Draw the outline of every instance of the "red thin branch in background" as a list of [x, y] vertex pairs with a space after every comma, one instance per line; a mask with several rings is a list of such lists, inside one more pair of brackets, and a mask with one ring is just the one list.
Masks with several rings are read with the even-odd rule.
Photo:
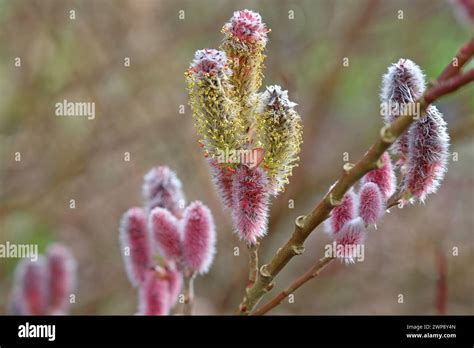
[[443, 315], [447, 313], [447, 298], [448, 294], [447, 283], [447, 262], [446, 257], [441, 249], [437, 249], [435, 254], [436, 258], [437, 275], [436, 290], [436, 311], [438, 315]]

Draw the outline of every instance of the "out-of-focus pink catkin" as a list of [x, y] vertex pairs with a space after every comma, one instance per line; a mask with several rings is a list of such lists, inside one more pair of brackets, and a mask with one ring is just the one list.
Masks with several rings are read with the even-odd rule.
[[409, 154], [407, 162], [407, 173], [404, 177], [402, 192], [408, 192], [414, 197], [423, 202], [428, 194], [436, 192], [447, 170], [447, 166], [449, 143], [449, 137], [446, 127], [446, 123], [443, 119], [442, 115], [435, 106], [431, 105], [427, 108], [426, 116], [418, 121], [410, 128], [409, 139]]
[[198, 273], [202, 274], [208, 271], [212, 263], [214, 257], [215, 251], [216, 235], [213, 217], [209, 209], [199, 201], [193, 201], [185, 210], [183, 220], [183, 236], [184, 240], [183, 247], [183, 260], [188, 270], [193, 273]]
[[[358, 217], [345, 223], [341, 230], [335, 235], [336, 248], [341, 249], [344, 251], [341, 256], [339, 252], [337, 256], [342, 259], [346, 263], [354, 263], [357, 256], [355, 254], [357, 251], [358, 246], [363, 245], [367, 235], [366, 229], [363, 222], [362, 218]], [[357, 255], [362, 256], [364, 255]]]
[[373, 170], [369, 172], [363, 177], [362, 182], [363, 184], [371, 182], [376, 184], [379, 188], [383, 196], [384, 200], [386, 200], [393, 195], [396, 189], [396, 178], [389, 154], [385, 151], [381, 157], [382, 164], [381, 168]]
[[25, 309], [23, 303], [22, 305], [22, 300], [21, 295], [14, 289], [9, 295], [7, 307], [7, 314], [10, 315], [26, 315], [29, 313], [25, 313]]
[[123, 215], [120, 226], [120, 234], [121, 250], [129, 279], [133, 286], [137, 286], [144, 281], [146, 271], [151, 267], [151, 261], [150, 238], [147, 229], [147, 219], [144, 211], [140, 208], [131, 208]]
[[46, 253], [49, 272], [49, 287], [50, 291], [49, 302], [50, 306], [49, 310], [51, 314], [66, 314], [70, 306], [69, 297], [76, 287], [76, 262], [69, 250], [61, 244], [53, 244], [48, 249]]
[[216, 163], [210, 162], [211, 172], [213, 181], [216, 188], [220, 196], [225, 207], [232, 208], [233, 202], [232, 197], [232, 193], [233, 173], [230, 169], [224, 168], [220, 166]]
[[181, 259], [182, 249], [181, 245], [182, 241], [182, 235], [178, 219], [166, 209], [157, 207], [151, 211], [149, 218], [149, 226], [152, 236], [153, 243], [156, 249], [161, 255], [167, 259], [177, 261]]
[[44, 256], [39, 256], [35, 262], [28, 260], [23, 260], [18, 266], [16, 270], [15, 277], [14, 292], [19, 305], [21, 307], [20, 312], [25, 315], [43, 315], [47, 314], [49, 297], [48, 280], [49, 275], [46, 260]]
[[337, 206], [332, 210], [331, 215], [325, 222], [325, 226], [326, 230], [329, 234], [334, 235], [338, 233], [347, 221], [354, 219], [357, 215], [358, 198], [352, 189], [345, 194], [341, 204]]
[[382, 194], [378, 186], [374, 183], [368, 182], [361, 187], [359, 194], [358, 205], [359, 211], [359, 215], [363, 220], [366, 225], [375, 224], [378, 219], [383, 215], [384, 209], [384, 202]]
[[[383, 76], [381, 98], [383, 114], [386, 125], [390, 124], [403, 113], [404, 109], [409, 103], [414, 102], [421, 97], [425, 90], [425, 77], [420, 67], [411, 60], [403, 58], [388, 68], [388, 72]], [[403, 164], [408, 154], [408, 132], [406, 132], [396, 140], [394, 148], [401, 157], [400, 164]]]
[[259, 167], [251, 169], [246, 166], [240, 166], [237, 171], [234, 177], [233, 188], [233, 217], [234, 227], [240, 238], [250, 245], [255, 244], [258, 238], [262, 238], [267, 233], [269, 196], [268, 187], [268, 181], [266, 173], [263, 169]]
[[168, 315], [170, 310], [170, 299], [169, 284], [166, 275], [162, 274], [162, 271], [148, 270], [145, 274], [144, 280], [139, 289], [139, 314], [144, 315]]
[[185, 203], [185, 197], [182, 188], [182, 184], [175, 173], [168, 166], [158, 166], [151, 169], [144, 177], [143, 194], [147, 210], [150, 211], [156, 207], [161, 207], [167, 209], [177, 217], [181, 218]]

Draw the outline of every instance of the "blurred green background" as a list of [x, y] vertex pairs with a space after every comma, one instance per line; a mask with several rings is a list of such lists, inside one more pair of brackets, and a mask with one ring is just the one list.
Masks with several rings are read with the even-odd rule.
[[[199, 147], [187, 101], [184, 74], [196, 49], [217, 47], [222, 39], [221, 28], [235, 10], [246, 8], [260, 12], [271, 31], [268, 46], [264, 84], [281, 84], [297, 104], [304, 123], [304, 142], [300, 161], [285, 193], [272, 201], [269, 235], [261, 243], [261, 259], [266, 261], [290, 235], [295, 217], [310, 210], [340, 174], [345, 151], [354, 163], [373, 142], [382, 123], [378, 99], [381, 77], [389, 65], [402, 57], [412, 59], [424, 69], [428, 78], [433, 80], [473, 32], [449, 1], [419, 0], [396, 1], [356, 0], [203, 1], [161, 0], [112, 1], [4, 0], [0, 2], [0, 243], [38, 243], [41, 251], [49, 242], [58, 241], [68, 245], [79, 262], [79, 282], [72, 314], [135, 314], [137, 295], [126, 278], [118, 244], [118, 222], [126, 208], [142, 205], [141, 188], [143, 175], [154, 165], [166, 164], [176, 171], [183, 182], [188, 200], [200, 199], [212, 209], [218, 228], [218, 253], [210, 273], [196, 280], [197, 312], [208, 314], [234, 314], [246, 286], [247, 260], [245, 249], [232, 232], [230, 214], [223, 209], [213, 188], [206, 163]], [[334, 263], [323, 274], [296, 293], [294, 303], [284, 302], [273, 314], [430, 314], [438, 312], [435, 304], [440, 260], [447, 266], [447, 312], [451, 314], [474, 314], [473, 161], [474, 89], [472, 85], [437, 102], [448, 123], [453, 142], [451, 151], [458, 154], [459, 161], [450, 161], [448, 174], [438, 194], [429, 197], [426, 204], [392, 210], [368, 237], [365, 262], [350, 267]], [[281, 289], [323, 255], [324, 245], [330, 241], [320, 228], [308, 239], [305, 255], [294, 259], [277, 279], [275, 290]], [[55, 117], [55, 104], [63, 100], [96, 102], [96, 119]], [[0, 313], [4, 313], [17, 259], [0, 259]], [[76, 209], [69, 209], [69, 199], [76, 199]], [[22, 162], [14, 161], [15, 152], [21, 152]], [[124, 152], [131, 152], [131, 161], [124, 162]], [[15, 57], [21, 57], [22, 67], [15, 67]], [[398, 294], [404, 294], [404, 304], [397, 303]], [[233, 255], [235, 245], [241, 248], [240, 256]], [[131, 67], [124, 67], [125, 56], [130, 58]], [[453, 247], [459, 247], [459, 256], [452, 256]], [[75, 10], [76, 20], [69, 19], [70, 10]], [[342, 66], [344, 57], [349, 58], [349, 67]], [[294, 200], [294, 209], [288, 208], [288, 200]], [[185, 105], [185, 114], [179, 114], [180, 105]]]

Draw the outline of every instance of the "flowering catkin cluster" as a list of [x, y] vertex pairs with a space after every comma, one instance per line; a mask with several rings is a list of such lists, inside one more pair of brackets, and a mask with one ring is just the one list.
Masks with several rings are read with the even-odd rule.
[[215, 252], [215, 246], [216, 238], [213, 217], [209, 209], [199, 201], [192, 202], [184, 209], [185, 201], [181, 182], [173, 171], [165, 166], [153, 167], [145, 176], [143, 188], [145, 208], [131, 208], [123, 215], [120, 225], [120, 239], [125, 266], [129, 279], [133, 286], [138, 288], [139, 296], [139, 314], [146, 315], [167, 315], [176, 304], [182, 287], [183, 275], [188, 276], [206, 273], [211, 266]]
[[[389, 154], [386, 151], [381, 157], [378, 168], [367, 173], [361, 180], [361, 186], [357, 194], [352, 188], [344, 196], [341, 203], [332, 210], [331, 215], [325, 222], [326, 231], [332, 236], [336, 243], [337, 247], [357, 247], [357, 245], [364, 243], [367, 235], [367, 226], [376, 224], [377, 220], [381, 218], [385, 210], [386, 201], [395, 192], [396, 180], [394, 171]], [[354, 259], [353, 255], [347, 255], [340, 255], [346, 263], [353, 263]]]
[[75, 290], [76, 284], [76, 262], [69, 250], [65, 246], [56, 243], [48, 247], [45, 255], [40, 255], [36, 261], [30, 260], [24, 260], [19, 263], [15, 271], [13, 289], [10, 296], [9, 313], [13, 315], [59, 315], [68, 314], [70, 308], [71, 296]]
[[[426, 85], [424, 75], [418, 65], [408, 59], [401, 59], [391, 66], [383, 78], [381, 98], [383, 104], [388, 102], [391, 106], [385, 116], [386, 126], [398, 117], [418, 117], [406, 132], [397, 141], [394, 151], [400, 157], [399, 165], [403, 178], [401, 185], [401, 191], [405, 199], [412, 201], [417, 200], [423, 203], [427, 195], [436, 191], [445, 175], [448, 156], [449, 142], [449, 137], [443, 116], [434, 105], [428, 106], [425, 116], [416, 114], [418, 104], [411, 104], [412, 109], [408, 108], [408, 103], [414, 103], [425, 93]], [[400, 110], [405, 110], [405, 115], [401, 116]]]
[[[427, 195], [436, 191], [445, 175], [448, 157], [449, 137], [443, 116], [434, 105], [428, 105], [425, 116], [417, 114], [417, 100], [421, 98], [426, 88], [424, 75], [420, 68], [413, 61], [406, 59], [402, 59], [388, 68], [388, 72], [383, 76], [381, 97], [384, 120], [387, 126], [399, 117], [417, 117], [406, 133], [401, 136], [394, 145], [393, 153], [399, 157], [397, 164], [402, 179], [397, 190], [395, 170], [388, 152], [383, 153], [378, 163], [378, 168], [369, 172], [362, 178], [359, 193], [355, 194], [353, 190], [348, 191], [343, 198], [341, 203], [332, 210], [331, 215], [325, 223], [326, 229], [333, 237], [337, 245], [346, 246], [353, 246], [364, 241], [366, 234], [366, 226], [375, 224], [383, 215], [387, 201], [398, 190], [402, 198], [402, 202], [418, 200], [423, 202]], [[353, 262], [353, 258], [345, 258], [345, 262]]]
[[[266, 234], [268, 214], [269, 197], [283, 191], [299, 159], [300, 146], [302, 142], [302, 126], [300, 117], [294, 108], [297, 105], [289, 100], [287, 91], [276, 85], [267, 87], [263, 92], [259, 92], [263, 78], [263, 62], [265, 58], [264, 50], [268, 41], [267, 35], [270, 31], [263, 22], [259, 14], [249, 10], [235, 11], [229, 22], [222, 28], [224, 39], [219, 50], [207, 49], [197, 51], [186, 74], [189, 94], [189, 101], [202, 147], [210, 165], [213, 180], [225, 206], [231, 209], [234, 223], [234, 227], [240, 238], [250, 245]], [[238, 160], [230, 160], [222, 154], [232, 153]]]

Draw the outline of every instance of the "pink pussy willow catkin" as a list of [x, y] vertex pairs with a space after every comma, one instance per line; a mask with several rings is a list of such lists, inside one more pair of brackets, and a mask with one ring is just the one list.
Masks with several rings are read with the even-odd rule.
[[143, 209], [139, 208], [130, 208], [123, 216], [120, 225], [120, 233], [121, 251], [128, 277], [133, 286], [137, 286], [144, 281], [147, 270], [152, 266], [150, 242], [150, 237], [147, 228], [147, 218]]
[[193, 201], [185, 210], [183, 220], [183, 259], [188, 272], [202, 274], [207, 273], [212, 263], [214, 257], [215, 251], [216, 235], [213, 217], [209, 209], [199, 201]]

